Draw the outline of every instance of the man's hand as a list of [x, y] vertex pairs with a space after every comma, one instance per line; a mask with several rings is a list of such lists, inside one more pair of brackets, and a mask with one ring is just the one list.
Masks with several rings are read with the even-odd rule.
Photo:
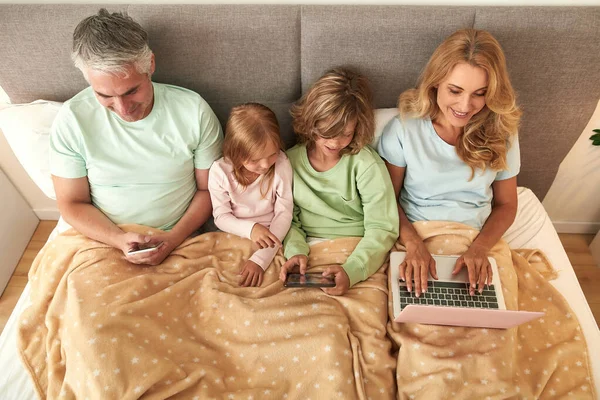
[[[172, 251], [184, 241], [171, 232], [167, 232], [153, 235], [144, 235], [128, 232], [123, 235], [123, 239], [124, 244], [121, 248], [127, 260], [134, 264], [157, 265], [163, 262]], [[150, 251], [138, 254], [128, 255], [129, 251], [136, 248], [140, 244], [151, 245], [157, 245], [158, 247]]]
[[261, 286], [263, 281], [264, 271], [259, 265], [252, 261], [248, 259], [245, 263], [240, 273], [241, 276], [240, 281], [240, 286], [248, 287], [249, 286]]
[[[143, 247], [147, 247], [150, 236], [133, 232], [123, 232], [118, 239], [119, 248], [127, 258], [129, 252], [137, 249]], [[149, 252], [158, 250], [155, 249]]]
[[308, 259], [308, 257], [300, 254], [301, 255], [296, 255], [292, 257], [287, 261], [283, 265], [281, 268], [279, 277], [282, 282], [285, 282], [288, 273], [291, 272], [297, 265], [299, 268], [299, 272], [302, 274], [306, 274]]
[[350, 282], [349, 278], [347, 274], [340, 264], [328, 267], [323, 273], [322, 276], [327, 276], [334, 275], [336, 286], [332, 288], [325, 287], [321, 288], [324, 292], [330, 295], [338, 296], [343, 295], [348, 291], [350, 286]]
[[255, 223], [252, 229], [250, 237], [253, 242], [260, 248], [265, 248], [270, 247], [281, 246], [281, 241], [267, 228], [259, 223]]

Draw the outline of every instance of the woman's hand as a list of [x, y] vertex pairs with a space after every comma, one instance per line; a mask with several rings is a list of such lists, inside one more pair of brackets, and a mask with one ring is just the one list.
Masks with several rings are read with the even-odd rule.
[[267, 228], [259, 223], [255, 223], [252, 229], [250, 237], [253, 242], [260, 248], [265, 248], [270, 247], [281, 246], [281, 241]]
[[[136, 264], [157, 265], [163, 262], [172, 251], [184, 241], [171, 232], [160, 233], [153, 235], [143, 235], [131, 232], [123, 234], [121, 250], [122, 250], [127, 260], [132, 263]], [[136, 254], [128, 254], [129, 251], [137, 249], [140, 245], [145, 246], [152, 245], [156, 245], [156, 248], [147, 252]]]
[[401, 279], [406, 282], [407, 290], [411, 293], [414, 278], [415, 294], [418, 297], [427, 290], [427, 283], [430, 272], [433, 278], [437, 280], [436, 263], [423, 242], [419, 241], [410, 242], [406, 244], [406, 256], [404, 260], [399, 266]]
[[292, 257], [283, 264], [281, 268], [279, 277], [282, 282], [285, 282], [288, 273], [292, 271], [298, 265], [300, 274], [306, 274], [308, 259], [308, 257], [300, 254], [301, 255], [296, 255]]
[[241, 276], [240, 281], [240, 286], [248, 287], [249, 286], [261, 286], [263, 281], [264, 271], [260, 266], [251, 260], [247, 260], [244, 265], [240, 273]]
[[350, 284], [350, 280], [347, 274], [343, 268], [339, 265], [335, 265], [327, 268], [322, 274], [324, 277], [334, 275], [336, 286], [331, 288], [325, 287], [320, 288], [325, 292], [330, 295], [339, 296], [343, 295], [349, 290]]
[[462, 268], [466, 266], [468, 271], [470, 295], [474, 296], [476, 286], [480, 294], [482, 293], [486, 284], [491, 284], [492, 280], [492, 268], [487, 256], [489, 250], [487, 247], [474, 243], [472, 243], [468, 250], [457, 260], [455, 267], [452, 273], [454, 275], [458, 273]]

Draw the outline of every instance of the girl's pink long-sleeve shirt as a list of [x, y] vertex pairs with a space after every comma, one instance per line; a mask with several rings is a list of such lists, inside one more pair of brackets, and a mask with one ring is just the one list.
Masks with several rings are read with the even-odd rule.
[[[266, 227], [282, 241], [290, 228], [293, 210], [292, 181], [293, 173], [291, 165], [284, 152], [280, 151], [275, 166], [274, 176], [272, 184], [264, 198], [261, 194], [261, 185], [262, 181], [260, 177], [244, 189], [237, 181], [233, 173], [233, 167], [226, 159], [222, 158], [214, 162], [210, 168], [208, 186], [213, 208], [213, 215], [216, 226], [222, 231], [235, 234], [245, 238], [249, 238], [254, 224], [258, 223]], [[249, 259], [266, 270], [272, 261], [279, 247], [259, 249]]]

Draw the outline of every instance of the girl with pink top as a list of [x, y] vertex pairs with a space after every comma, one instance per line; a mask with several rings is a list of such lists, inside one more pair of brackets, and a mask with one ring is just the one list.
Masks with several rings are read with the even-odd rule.
[[210, 169], [208, 186], [212, 202], [214, 222], [220, 230], [250, 239], [255, 243], [257, 250], [245, 263], [241, 271], [240, 286], [261, 286], [264, 272], [269, 267], [291, 225], [293, 208], [292, 185], [293, 172], [290, 163], [282, 149], [278, 122], [274, 113], [266, 106], [255, 103], [247, 103], [233, 108], [226, 126], [226, 131], [223, 147], [223, 157], [213, 163]]

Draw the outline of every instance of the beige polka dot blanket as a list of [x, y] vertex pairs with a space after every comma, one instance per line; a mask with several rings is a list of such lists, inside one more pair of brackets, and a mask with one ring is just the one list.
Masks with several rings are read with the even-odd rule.
[[[596, 399], [586, 344], [575, 316], [565, 300], [547, 281], [555, 276], [553, 269], [542, 254], [533, 250], [511, 251], [505, 242], [501, 241], [491, 251], [497, 262], [507, 308], [515, 310], [544, 311], [544, 317], [511, 329], [505, 330], [447, 327], [429, 325], [388, 323], [388, 332], [398, 349], [396, 374], [398, 399]], [[419, 222], [414, 225], [432, 254], [463, 254], [478, 232], [463, 225], [443, 222]], [[390, 303], [389, 312], [393, 315]]]
[[[392, 343], [386, 335], [387, 311], [387, 278], [384, 266], [368, 280], [357, 285], [344, 297], [332, 297], [317, 289], [285, 289], [277, 278], [283, 257], [279, 254], [267, 271], [261, 288], [238, 287], [238, 274], [244, 261], [251, 255], [251, 242], [229, 234], [210, 233], [187, 240], [158, 267], [140, 267], [128, 263], [118, 251], [69, 230], [46, 245], [38, 255], [30, 271], [31, 299], [19, 322], [19, 351], [41, 398], [58, 399], [301, 399], [388, 399], [396, 396]], [[315, 271], [322, 271], [327, 265], [343, 262], [359, 240], [352, 238], [320, 243], [312, 247], [310, 261]], [[126, 225], [127, 230], [145, 232], [147, 228]], [[403, 368], [406, 356], [401, 352]]]

